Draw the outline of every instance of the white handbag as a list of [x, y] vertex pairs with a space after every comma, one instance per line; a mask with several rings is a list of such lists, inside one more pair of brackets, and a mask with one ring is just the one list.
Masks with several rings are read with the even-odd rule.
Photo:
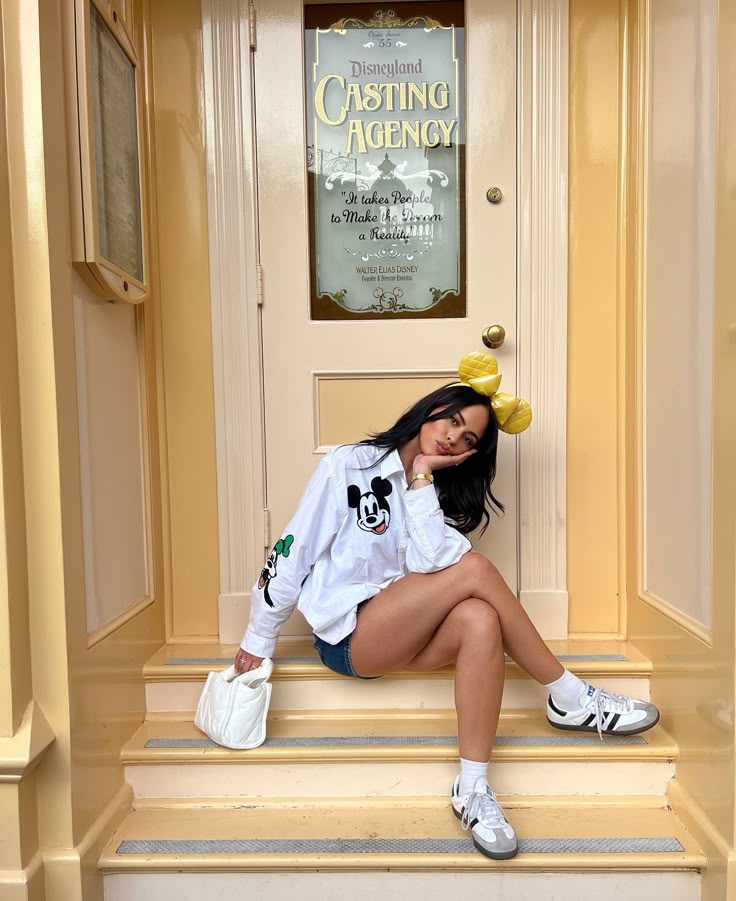
[[260, 746], [266, 739], [266, 721], [272, 689], [269, 679], [273, 670], [273, 662], [267, 658], [256, 669], [237, 675], [234, 665], [221, 672], [209, 672], [195, 715], [195, 725], [216, 743], [232, 749], [252, 749]]

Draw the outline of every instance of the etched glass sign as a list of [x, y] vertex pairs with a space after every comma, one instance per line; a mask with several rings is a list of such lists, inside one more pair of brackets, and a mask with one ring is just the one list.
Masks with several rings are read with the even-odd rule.
[[100, 255], [124, 272], [142, 283], [144, 279], [136, 104], [135, 67], [94, 5], [90, 3], [90, 19], [92, 62], [92, 88], [94, 115], [97, 203]]
[[465, 316], [464, 187], [464, 34], [461, 3], [411, 4], [383, 10], [363, 4], [349, 7], [307, 6], [306, 57], [308, 170], [310, 194], [311, 311], [312, 319], [442, 317]]

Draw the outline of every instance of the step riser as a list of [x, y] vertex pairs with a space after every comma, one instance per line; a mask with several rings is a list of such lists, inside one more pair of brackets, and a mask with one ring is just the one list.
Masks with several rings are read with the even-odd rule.
[[420, 898], [424, 901], [446, 901], [450, 898], [501, 898], [505, 901], [527, 901], [531, 898], [558, 901], [594, 898], [598, 901], [650, 901], [654, 898], [666, 898], [670, 901], [701, 901], [701, 877], [695, 872], [671, 873], [510, 873], [506, 872], [454, 873], [350, 872], [346, 873], [253, 873], [113, 874], [104, 876], [105, 897], [106, 901], [199, 901], [228, 901], [240, 897], [278, 901], [295, 898], [305, 901], [374, 901], [378, 896], [384, 901], [403, 901]]
[[[390, 708], [413, 709], [454, 709], [454, 688], [452, 679], [398, 679], [385, 678], [369, 682], [353, 679], [302, 680], [274, 680], [271, 706], [273, 710], [349, 709], [385, 709]], [[145, 687], [148, 712], [195, 711], [204, 683], [200, 681], [148, 682]], [[544, 688], [528, 679], [509, 679], [505, 684], [503, 702], [504, 709], [539, 709], [544, 706], [547, 696]], [[591, 684], [604, 686], [610, 690], [645, 700], [650, 698], [649, 678], [643, 677], [621, 677], [600, 680], [590, 679]]]
[[[364, 763], [325, 762], [288, 764], [187, 764], [129, 765], [124, 769], [137, 798], [280, 798], [441, 796], [447, 794], [458, 771], [458, 762], [452, 761]], [[516, 760], [491, 762], [489, 779], [494, 789], [501, 795], [557, 796], [562, 795], [665, 795], [667, 782], [674, 776], [674, 763], [667, 761], [553, 761]]]

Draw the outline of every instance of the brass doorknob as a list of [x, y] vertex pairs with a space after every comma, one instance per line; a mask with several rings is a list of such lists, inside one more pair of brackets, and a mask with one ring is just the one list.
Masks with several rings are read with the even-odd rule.
[[484, 330], [482, 336], [482, 340], [485, 346], [492, 349], [495, 349], [499, 347], [504, 343], [506, 335], [505, 330], [501, 325], [492, 325]]

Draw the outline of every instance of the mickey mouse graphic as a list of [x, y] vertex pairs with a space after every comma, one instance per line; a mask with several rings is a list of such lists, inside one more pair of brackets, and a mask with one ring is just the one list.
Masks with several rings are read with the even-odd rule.
[[278, 555], [288, 558], [294, 539], [294, 535], [287, 535], [277, 541], [267, 560], [261, 572], [258, 582], [258, 588], [264, 590], [264, 598], [267, 605], [273, 608], [274, 604], [270, 597], [268, 585], [277, 575], [276, 567]]
[[392, 490], [391, 482], [378, 476], [371, 481], [371, 490], [362, 494], [360, 487], [356, 485], [348, 485], [348, 505], [357, 510], [357, 525], [363, 530], [380, 535], [387, 531], [390, 521], [390, 507], [386, 499]]

